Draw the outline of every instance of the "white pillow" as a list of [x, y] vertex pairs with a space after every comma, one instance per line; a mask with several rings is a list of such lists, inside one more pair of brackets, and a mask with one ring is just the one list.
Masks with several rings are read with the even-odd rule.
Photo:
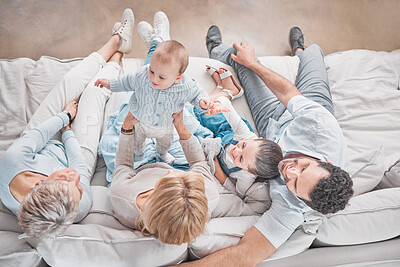
[[0, 231], [0, 266], [38, 266], [42, 259], [41, 255], [24, 240], [18, 239], [19, 233], [8, 231]]
[[344, 168], [350, 175], [353, 181], [353, 187], [354, 193], [353, 197], [370, 191], [376, 187], [382, 178], [382, 174], [384, 171], [384, 162], [383, 145], [381, 147], [375, 150], [369, 151], [365, 151], [358, 154], [350, 154], [345, 164]]
[[396, 153], [398, 154], [391, 155], [390, 157], [386, 157], [385, 161], [389, 166], [386, 171], [385, 170], [384, 176], [381, 181], [378, 185], [377, 188], [379, 189], [383, 188], [387, 188], [400, 187], [400, 153]]
[[350, 199], [349, 206], [345, 209], [337, 213], [329, 215], [324, 219], [320, 227], [315, 241], [315, 245], [320, 246], [345, 245], [361, 244], [386, 240], [400, 235], [400, 187], [395, 188], [378, 190], [363, 194]]
[[188, 255], [187, 248], [187, 244], [177, 245], [167, 245], [152, 237], [143, 236], [139, 231], [135, 231], [120, 224], [113, 216], [110, 207], [107, 193], [108, 188], [100, 186], [92, 186], [93, 205], [87, 217], [79, 224], [74, 224], [68, 227], [62, 235], [54, 239], [37, 239], [28, 237], [21, 235], [22, 240], [25, 240], [33, 246], [50, 266], [113, 266], [117, 264], [119, 266], [160, 266], [180, 263], [181, 261], [186, 260]]
[[187, 259], [187, 244], [178, 245], [167, 245], [162, 243], [156, 239], [151, 237], [145, 237], [138, 232], [127, 230], [118, 230], [98, 225], [92, 224], [84, 225], [74, 224], [69, 227], [63, 235], [55, 239], [36, 239], [24, 237], [43, 257], [49, 266], [116, 266], [162, 266], [166, 265], [177, 264]]

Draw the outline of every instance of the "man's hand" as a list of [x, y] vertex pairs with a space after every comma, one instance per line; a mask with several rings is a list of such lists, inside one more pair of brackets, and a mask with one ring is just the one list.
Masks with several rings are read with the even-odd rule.
[[243, 40], [239, 46], [237, 43], [233, 43], [233, 47], [237, 50], [236, 56], [235, 54], [231, 54], [232, 59], [238, 63], [247, 67], [249, 67], [254, 64], [257, 64], [257, 61], [255, 59], [255, 48], [250, 45], [249, 45], [244, 41]]
[[96, 86], [101, 88], [106, 87], [104, 88], [110, 89], [110, 84], [109, 80], [104, 78], [101, 78], [97, 80], [94, 84]]
[[76, 102], [75, 100], [67, 104], [64, 108], [64, 110], [69, 112], [71, 116], [71, 121], [75, 118], [77, 113], [78, 105], [77, 100]]
[[215, 115], [222, 112], [230, 112], [230, 110], [219, 102], [217, 101], [215, 102], [214, 103], [213, 107], [208, 110], [208, 111], [204, 114], [208, 116], [209, 115]]

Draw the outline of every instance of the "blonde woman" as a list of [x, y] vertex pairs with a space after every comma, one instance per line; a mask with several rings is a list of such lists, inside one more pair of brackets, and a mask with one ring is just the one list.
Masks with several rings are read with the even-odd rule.
[[205, 225], [218, 202], [219, 197], [217, 185], [210, 170], [201, 147], [197, 140], [184, 125], [182, 111], [178, 114], [174, 114], [174, 125], [177, 130], [180, 139], [180, 143], [190, 166], [187, 172], [175, 169], [165, 163], [160, 162], [146, 165], [135, 171], [133, 167], [134, 161], [134, 125], [139, 121], [129, 114], [123, 123], [116, 155], [115, 168], [109, 194], [111, 206], [115, 217], [124, 225], [141, 231], [146, 235], [153, 235], [163, 243], [172, 244], [180, 244], [190, 242], [204, 231]]

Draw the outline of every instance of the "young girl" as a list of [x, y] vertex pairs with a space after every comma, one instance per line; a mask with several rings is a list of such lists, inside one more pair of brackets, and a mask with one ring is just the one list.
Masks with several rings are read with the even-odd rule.
[[207, 70], [217, 83], [217, 87], [209, 97], [217, 103], [220, 103], [231, 111], [222, 113], [233, 132], [233, 137], [228, 135], [221, 125], [221, 119], [200, 119], [204, 125], [212, 130], [217, 138], [203, 140], [202, 146], [204, 151], [208, 156], [207, 158], [210, 165], [215, 164], [215, 176], [225, 188], [234, 192], [243, 199], [246, 194], [246, 192], [253, 183], [257, 181], [265, 181], [273, 179], [279, 176], [278, 164], [282, 159], [282, 152], [279, 145], [269, 140], [258, 138], [256, 134], [251, 131], [235, 110], [231, 104], [231, 100], [241, 96], [244, 91], [228, 70], [221, 68], [218, 70], [208, 66]]

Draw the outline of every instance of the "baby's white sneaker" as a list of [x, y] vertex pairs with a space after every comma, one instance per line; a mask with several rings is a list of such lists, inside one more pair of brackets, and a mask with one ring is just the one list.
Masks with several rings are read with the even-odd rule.
[[137, 28], [138, 33], [140, 37], [146, 44], [149, 49], [156, 36], [155, 32], [153, 28], [149, 23], [145, 21], [142, 21], [138, 23]]
[[[113, 28], [113, 34], [118, 34], [120, 37], [120, 46], [118, 50], [119, 52], [123, 53], [128, 54], [131, 52], [132, 48], [132, 38], [134, 26], [134, 15], [132, 10], [128, 8], [124, 10], [122, 18], [119, 26], [117, 30]], [[114, 26], [115, 28], [116, 26], [117, 22]]]
[[159, 158], [166, 163], [170, 165], [172, 165], [175, 160], [175, 159], [171, 154], [167, 152], [167, 153], [162, 154], [158, 154]]
[[169, 34], [170, 27], [168, 18], [164, 12], [160, 11], [158, 11], [154, 16], [154, 26], [155, 36], [154, 41], [162, 42], [165, 41], [170, 40], [170, 32]]

